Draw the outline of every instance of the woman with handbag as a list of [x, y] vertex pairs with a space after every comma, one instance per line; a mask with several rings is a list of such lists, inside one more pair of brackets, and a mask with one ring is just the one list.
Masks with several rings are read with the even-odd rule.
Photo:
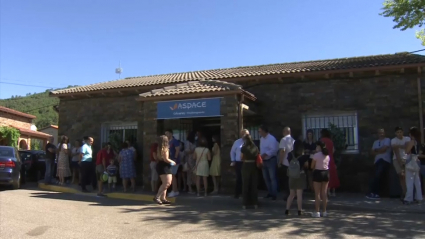
[[197, 176], [196, 183], [197, 191], [197, 195], [200, 196], [200, 183], [201, 177], [203, 180], [204, 187], [205, 191], [205, 194], [203, 195], [207, 196], [208, 190], [208, 180], [207, 180], [210, 173], [209, 170], [209, 162], [207, 161], [211, 161], [211, 154], [208, 148], [208, 143], [207, 141], [203, 136], [199, 141], [198, 147], [196, 147], [193, 157], [196, 159], [196, 165], [194, 169], [194, 172]]
[[212, 137], [212, 140], [214, 144], [212, 150], [212, 161], [210, 167], [210, 176], [212, 177], [214, 186], [214, 190], [211, 194], [217, 194], [219, 190], [219, 179], [221, 175], [221, 159], [220, 146], [219, 136], [216, 135]]
[[[411, 141], [407, 142], [405, 148], [406, 155], [407, 155], [405, 163], [405, 176], [407, 192], [403, 202], [405, 205], [411, 204], [414, 202], [418, 202], [423, 200], [422, 195], [421, 185], [419, 173], [420, 169], [418, 157], [419, 152], [419, 148], [417, 140], [420, 140], [421, 134], [418, 128], [413, 127], [409, 130]], [[417, 192], [414, 198], [414, 190]]]
[[243, 137], [244, 144], [241, 149], [241, 159], [243, 163], [242, 166], [242, 189], [243, 205], [243, 209], [246, 209], [247, 206], [253, 206], [256, 210], [258, 207], [258, 171], [257, 158], [259, 155], [259, 151], [257, 147], [252, 140], [251, 136], [248, 134]]

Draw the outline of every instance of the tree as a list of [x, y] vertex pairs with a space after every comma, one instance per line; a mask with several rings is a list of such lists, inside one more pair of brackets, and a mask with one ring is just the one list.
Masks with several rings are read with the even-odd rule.
[[[392, 28], [402, 30], [402, 31], [416, 27], [422, 27], [425, 23], [425, 0], [387, 0], [383, 3], [384, 7], [382, 8], [383, 12], [379, 14], [385, 17], [392, 17], [396, 25]], [[425, 29], [422, 29], [416, 32], [416, 37], [421, 41], [423, 46], [425, 46]]]

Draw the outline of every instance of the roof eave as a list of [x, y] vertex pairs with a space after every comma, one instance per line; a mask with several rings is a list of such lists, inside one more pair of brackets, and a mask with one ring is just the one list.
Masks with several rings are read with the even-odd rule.
[[[400, 64], [380, 66], [364, 67], [343, 69], [331, 70], [324, 70], [293, 72], [288, 72], [276, 74], [256, 75], [252, 76], [248, 76], [232, 77], [225, 78], [209, 79], [212, 80], [222, 80], [230, 82], [234, 82], [262, 78], [262, 79], [269, 78], [286, 78], [318, 75], [329, 74], [333, 74], [353, 72], [371, 71], [378, 70], [388, 70], [395, 69], [421, 67], [425, 67], [425, 62], [420, 63]], [[136, 90], [145, 91], [151, 89], [158, 88], [158, 85], [162, 87], [191, 81], [195, 81], [193, 79], [189, 79], [186, 81], [177, 82], [165, 84], [157, 84], [140, 86], [132, 87], [124, 87], [108, 89], [88, 91], [79, 92], [61, 93], [57, 93], [49, 92], [49, 97], [62, 97], [82, 95], [88, 95], [105, 93], [123, 91], [138, 91]]]
[[240, 90], [232, 90], [228, 91], [222, 91], [195, 93], [182, 94], [168, 95], [161, 96], [145, 97], [140, 96], [136, 98], [136, 101], [144, 102], [155, 101], [177, 100], [184, 99], [190, 99], [218, 97], [232, 95], [242, 94], [243, 92]]

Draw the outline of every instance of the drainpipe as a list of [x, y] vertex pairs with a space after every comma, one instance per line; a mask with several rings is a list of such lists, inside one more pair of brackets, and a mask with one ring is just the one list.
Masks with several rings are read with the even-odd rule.
[[424, 135], [423, 131], [424, 131], [423, 119], [423, 115], [422, 98], [421, 81], [421, 69], [422, 68], [418, 67], [417, 88], [418, 86], [418, 95], [419, 113], [419, 120], [421, 136], [421, 142], [423, 145], [424, 141]]
[[239, 99], [238, 106], [238, 133], [241, 132], [241, 131], [243, 127], [243, 109], [242, 105], [244, 100], [244, 96], [245, 95], [241, 94]]

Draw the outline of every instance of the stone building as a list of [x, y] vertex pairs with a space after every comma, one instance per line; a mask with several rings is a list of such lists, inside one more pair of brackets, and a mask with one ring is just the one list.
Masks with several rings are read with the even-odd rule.
[[[40, 140], [44, 146], [51, 135], [44, 133], [36, 131], [34, 124], [33, 126], [33, 121], [36, 117], [36, 116], [17, 111], [6, 107], [0, 106], [0, 126], [4, 126], [16, 128], [20, 131], [20, 137], [18, 141], [18, 145], [19, 149], [31, 149], [31, 139]], [[10, 143], [0, 139], [0, 145], [7, 145]]]
[[54, 145], [58, 145], [59, 141], [58, 136], [58, 126], [56, 125], [50, 125], [48, 126], [37, 130], [40, 132], [51, 135], [53, 136], [54, 140], [54, 141], [50, 143], [53, 143]]
[[[424, 83], [423, 74], [425, 63], [425, 56], [407, 53], [289, 63], [220, 69], [129, 78], [50, 92], [52, 97], [60, 97], [59, 112], [59, 134], [68, 135], [71, 139], [89, 135], [95, 136], [95, 148], [109, 140], [112, 134], [122, 140], [130, 136], [136, 138], [140, 149], [148, 149], [150, 145], [165, 129], [172, 128], [180, 139], [185, 138], [187, 131], [196, 130], [202, 131], [209, 137], [215, 133], [221, 137], [222, 157], [222, 176], [225, 187], [233, 188], [234, 178], [229, 162], [229, 154], [233, 141], [237, 139], [239, 130], [247, 127], [255, 140], [259, 140], [258, 127], [261, 123], [268, 125], [272, 134], [279, 140], [282, 136], [282, 130], [285, 125], [291, 126], [294, 138], [303, 137], [307, 129], [313, 129], [317, 137], [320, 130], [332, 123], [337, 126], [345, 133], [347, 148], [343, 153], [338, 167], [342, 189], [350, 191], [366, 191], [368, 183], [368, 176], [373, 166], [373, 157], [368, 154], [378, 128], [386, 128], [388, 137], [393, 137], [393, 128], [398, 125], [406, 129], [412, 126], [423, 127], [423, 111], [422, 104]], [[143, 177], [148, 183], [149, 171], [149, 150], [143, 150]]]

